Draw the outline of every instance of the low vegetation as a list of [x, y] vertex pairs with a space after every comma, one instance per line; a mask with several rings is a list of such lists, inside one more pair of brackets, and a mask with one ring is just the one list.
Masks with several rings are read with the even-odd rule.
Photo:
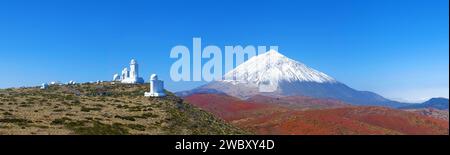
[[[267, 104], [267, 102], [255, 102], [256, 100], [251, 102], [224, 95], [204, 94], [196, 94], [186, 98], [187, 101], [210, 112], [234, 125], [255, 133], [264, 135], [268, 134], [281, 135], [449, 135], [449, 124], [448, 120], [428, 116], [424, 114], [382, 107], [352, 106], [329, 108], [313, 109], [301, 107], [287, 106], [280, 104]], [[432, 112], [426, 111], [430, 115], [434, 115], [434, 109]]]
[[247, 132], [229, 125], [223, 121], [208, 113], [192, 106], [186, 103], [181, 99], [168, 92], [169, 96], [161, 98], [146, 98], [142, 94], [149, 89], [147, 85], [112, 84], [107, 82], [98, 84], [84, 84], [74, 85], [52, 86], [45, 90], [42, 90], [36, 87], [28, 88], [12, 88], [0, 90], [0, 135], [65, 135], [69, 134], [80, 135], [190, 135], [205, 135], [218, 134], [222, 135], [235, 134], [247, 134]]

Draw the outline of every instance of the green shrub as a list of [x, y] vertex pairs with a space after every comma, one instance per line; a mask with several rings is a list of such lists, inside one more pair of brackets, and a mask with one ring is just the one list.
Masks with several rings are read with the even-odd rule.
[[65, 117], [61, 118], [59, 118], [52, 121], [51, 124], [52, 125], [63, 125], [67, 122], [65, 121], [69, 121], [72, 119]]
[[101, 111], [101, 108], [97, 107], [90, 108], [88, 107], [83, 107], [85, 106], [81, 107], [81, 111], [84, 112], [97, 111]]
[[26, 119], [14, 118], [3, 118], [5, 119], [0, 119], [0, 122], [3, 123], [11, 123], [21, 126], [25, 126], [29, 124], [30, 123], [32, 123], [32, 121]]
[[117, 123], [112, 124], [112, 125], [100, 123], [101, 122], [92, 122], [92, 125], [86, 126], [85, 127], [85, 122], [73, 122], [66, 124], [66, 127], [71, 130], [76, 134], [81, 135], [125, 135], [129, 134], [128, 130], [122, 125]]
[[116, 115], [115, 118], [118, 118], [124, 120], [135, 121], [135, 118], [132, 116], [120, 116]]
[[135, 130], [141, 131], [145, 131], [146, 129], [146, 127], [142, 125], [138, 124], [128, 124], [127, 127]]

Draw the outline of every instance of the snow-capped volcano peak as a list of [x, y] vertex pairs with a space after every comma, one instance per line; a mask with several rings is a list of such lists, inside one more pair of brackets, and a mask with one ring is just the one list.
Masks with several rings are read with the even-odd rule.
[[356, 105], [368, 105], [394, 107], [398, 107], [405, 106], [405, 104], [389, 100], [375, 93], [366, 91], [360, 91], [353, 89], [342, 83], [338, 82], [331, 77], [323, 73], [308, 67], [300, 62], [291, 59], [281, 54], [274, 50], [269, 51], [251, 58], [247, 61], [238, 66], [224, 75], [224, 80], [214, 81], [202, 86], [189, 91], [176, 93], [181, 96], [188, 96], [192, 94], [225, 94], [243, 99], [247, 99], [253, 96], [259, 95], [276, 97], [283, 96], [305, 96], [317, 98], [334, 99], [339, 100]]
[[268, 51], [267, 52], [260, 55], [260, 56], [265, 55], [277, 56], [282, 57], [286, 57], [277, 51], [273, 49], [272, 49]]
[[234, 84], [251, 84], [260, 88], [263, 88], [269, 92], [275, 91], [278, 87], [281, 82], [305, 82], [328, 83], [335, 83], [336, 81], [331, 77], [323, 73], [308, 67], [301, 63], [291, 59], [285, 56], [274, 50], [270, 50], [270, 51], [252, 58], [238, 66], [233, 70], [225, 74], [223, 82], [228, 82]]

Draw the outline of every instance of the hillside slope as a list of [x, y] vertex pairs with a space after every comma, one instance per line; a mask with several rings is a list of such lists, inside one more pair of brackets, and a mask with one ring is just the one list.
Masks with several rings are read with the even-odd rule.
[[[244, 129], [260, 134], [289, 135], [387, 135], [405, 134], [408, 135], [449, 135], [449, 126], [448, 121], [425, 116], [411, 112], [381, 107], [353, 106], [349, 107], [327, 108], [322, 105], [320, 109], [300, 108], [273, 103], [257, 103], [255, 101], [245, 101], [230, 96], [214, 94], [198, 94], [186, 97], [186, 101], [201, 108], [211, 112], [233, 124]], [[264, 99], [263, 101], [277, 101]]]
[[130, 85], [120, 84], [102, 83], [100, 84], [66, 85], [60, 86], [50, 86], [49, 89], [41, 90], [38, 88], [22, 88], [4, 89], [0, 90], [0, 135], [27, 135], [31, 134], [44, 135], [65, 135], [69, 134], [82, 135], [178, 135], [242, 134], [246, 132], [229, 125], [212, 115], [204, 111], [185, 103], [179, 98], [169, 93], [168, 97], [160, 98], [147, 98], [143, 96], [144, 92], [149, 89], [147, 85]]

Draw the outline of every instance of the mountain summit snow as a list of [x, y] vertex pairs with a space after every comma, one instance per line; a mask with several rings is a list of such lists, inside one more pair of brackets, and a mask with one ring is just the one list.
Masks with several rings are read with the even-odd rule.
[[223, 76], [223, 80], [214, 81], [189, 91], [180, 92], [176, 93], [180, 96], [188, 96], [194, 94], [225, 94], [243, 99], [247, 99], [257, 95], [262, 95], [275, 97], [286, 96], [305, 96], [317, 98], [340, 100], [351, 104], [358, 105], [384, 106], [391, 107], [400, 107], [408, 104], [392, 101], [372, 92], [355, 90], [337, 81], [333, 78], [321, 72], [308, 67], [306, 65], [291, 59], [281, 54], [274, 50], [262, 54], [251, 58], [227, 73]]
[[308, 67], [301, 63], [291, 59], [285, 56], [274, 50], [270, 50], [270, 51], [252, 58], [240, 65], [233, 70], [224, 75], [224, 80], [221, 82], [227, 82], [233, 84], [246, 84], [255, 86], [259, 87], [261, 92], [273, 92], [277, 90], [279, 86], [282, 82], [306, 82], [329, 83], [336, 83], [337, 81], [331, 77], [323, 73]]

